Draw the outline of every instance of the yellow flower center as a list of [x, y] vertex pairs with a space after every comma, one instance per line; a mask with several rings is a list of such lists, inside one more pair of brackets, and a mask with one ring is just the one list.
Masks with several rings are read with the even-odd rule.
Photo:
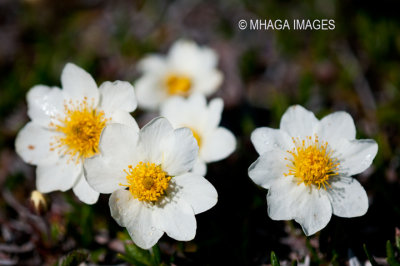
[[155, 165], [157, 164], [147, 162], [147, 163], [140, 162], [134, 167], [131, 165], [128, 166], [128, 170], [123, 170], [127, 174], [126, 178], [127, 178], [128, 185], [121, 184], [119, 185], [128, 187], [130, 192], [133, 196], [135, 198], [141, 201], [154, 202], [158, 201], [164, 194], [169, 185], [169, 181], [171, 180], [171, 176], [168, 176], [167, 173], [162, 170], [160, 165]]
[[167, 91], [169, 95], [174, 95], [183, 96], [185, 97], [189, 95], [189, 92], [191, 88], [191, 80], [189, 77], [182, 75], [178, 75], [172, 74], [168, 76], [167, 75], [166, 81]]
[[201, 147], [202, 142], [202, 138], [201, 137], [196, 130], [195, 130], [191, 128], [189, 128], [192, 132], [193, 135], [196, 140], [199, 147]]
[[60, 136], [55, 137], [55, 142], [50, 144], [52, 150], [59, 148], [64, 155], [68, 155], [77, 162], [81, 159], [84, 159], [92, 156], [99, 152], [98, 146], [100, 135], [106, 124], [110, 119], [106, 119], [103, 111], [99, 111], [92, 107], [94, 105], [89, 105], [86, 97], [80, 104], [75, 104], [71, 101], [67, 104], [64, 105], [65, 117], [57, 119], [59, 123], [50, 123], [50, 127], [63, 134]]
[[318, 136], [313, 137], [308, 136], [304, 141], [297, 138], [292, 138], [295, 148], [287, 151], [293, 158], [284, 158], [292, 163], [287, 165], [289, 172], [284, 174], [284, 176], [292, 175], [297, 178], [298, 184], [304, 183], [306, 186], [315, 185], [320, 189], [322, 185], [326, 191], [326, 186], [330, 187], [328, 180], [333, 176], [338, 175], [339, 160], [332, 158], [332, 150], [329, 149], [327, 142], [323, 143], [319, 143]]

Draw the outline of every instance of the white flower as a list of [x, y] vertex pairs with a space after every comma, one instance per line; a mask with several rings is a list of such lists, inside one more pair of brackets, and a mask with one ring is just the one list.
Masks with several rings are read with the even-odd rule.
[[135, 85], [137, 92], [139, 107], [146, 109], [156, 110], [163, 101], [169, 97], [174, 96], [188, 96], [195, 92], [200, 92], [208, 96], [216, 91], [222, 82], [223, 76], [221, 72], [216, 69], [218, 58], [214, 51], [209, 48], [203, 47], [199, 47], [195, 42], [184, 40], [180, 40], [174, 43], [166, 57], [159, 55], [150, 55], [140, 61], [138, 65], [139, 69], [144, 75], [136, 81]]
[[120, 226], [126, 227], [133, 241], [142, 248], [148, 249], [153, 246], [164, 233], [177, 240], [186, 241], [193, 239], [197, 229], [195, 215], [196, 214], [206, 211], [217, 203], [217, 191], [204, 177], [187, 172], [192, 168], [198, 153], [198, 148], [190, 130], [186, 128], [174, 129], [166, 118], [156, 118], [138, 132], [136, 128], [118, 124], [113, 124], [106, 127], [102, 134], [99, 145], [101, 153], [85, 161], [84, 166], [89, 184], [97, 191], [101, 193], [112, 193], [109, 203], [112, 216]]
[[269, 216], [275, 220], [286, 220], [295, 219], [302, 227], [306, 235], [311, 235], [325, 227], [331, 218], [332, 213], [341, 217], [357, 217], [365, 214], [368, 208], [368, 199], [364, 189], [357, 180], [351, 177], [362, 172], [370, 166], [378, 150], [378, 146], [374, 140], [355, 140], [356, 132], [354, 123], [350, 115], [345, 112], [336, 112], [318, 120], [313, 113], [297, 105], [289, 108], [282, 117], [280, 124], [280, 129], [264, 128], [258, 128], [252, 134], [251, 139], [260, 157], [249, 167], [249, 176], [257, 184], [269, 190], [267, 195], [268, 211]]
[[205, 175], [207, 169], [205, 163], [208, 163], [221, 160], [229, 156], [235, 150], [236, 142], [234, 135], [228, 130], [222, 127], [218, 127], [221, 119], [221, 114], [223, 110], [223, 103], [222, 99], [218, 98], [211, 100], [208, 106], [204, 95], [197, 93], [186, 99], [182, 97], [174, 97], [165, 102], [161, 107], [161, 115], [165, 117], [170, 121], [174, 128], [187, 127], [191, 130], [196, 140], [199, 147], [199, 156], [192, 171], [200, 175]]
[[94, 80], [87, 72], [73, 64], [68, 63], [63, 70], [61, 77], [61, 81], [63, 89], [38, 85], [32, 88], [27, 94], [28, 116], [32, 119], [19, 133], [15, 142], [16, 151], [24, 161], [30, 164], [37, 165], [36, 172], [36, 187], [42, 194], [58, 190], [65, 191], [72, 188], [74, 192], [80, 200], [91, 205], [97, 201], [99, 193], [90, 188], [84, 177], [83, 168], [83, 160], [97, 153], [100, 134], [105, 125], [114, 122], [129, 124], [134, 127], [138, 125], [129, 113], [133, 111], [137, 105], [133, 87], [129, 83], [118, 81], [113, 83], [105, 82], [98, 88]]

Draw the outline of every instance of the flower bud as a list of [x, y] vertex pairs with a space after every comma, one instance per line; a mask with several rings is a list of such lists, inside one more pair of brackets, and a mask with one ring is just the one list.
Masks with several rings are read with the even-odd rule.
[[36, 214], [43, 214], [47, 209], [47, 203], [45, 198], [43, 194], [36, 190], [35, 190], [31, 192], [30, 200], [30, 204], [32, 208]]

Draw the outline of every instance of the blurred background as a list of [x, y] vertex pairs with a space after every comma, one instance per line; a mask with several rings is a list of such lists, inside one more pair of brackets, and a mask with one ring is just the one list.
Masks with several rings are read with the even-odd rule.
[[[236, 1], [140, 1], [71, 0], [67, 1], [37, 0], [0, 0], [0, 265], [54, 265], [61, 261], [71, 266], [85, 260], [86, 264], [128, 264], [146, 265], [160, 263], [182, 265], [254, 265], [271, 264], [271, 250], [283, 264], [295, 261], [302, 263], [344, 265], [354, 256], [363, 264], [368, 254], [375, 257], [377, 264], [395, 263], [400, 251], [400, 232], [395, 231], [400, 225], [400, 19], [396, 0], [366, 1], [334, 0]], [[26, 164], [14, 153], [14, 141], [18, 130], [29, 121], [26, 112], [25, 93], [36, 84], [60, 86], [61, 70], [67, 62], [73, 62], [91, 73], [98, 84], [107, 80], [125, 80], [133, 82], [140, 76], [134, 64], [145, 55], [154, 52], [165, 53], [173, 42], [180, 38], [188, 38], [215, 49], [220, 58], [219, 65], [225, 76], [223, 86], [213, 97], [222, 97], [226, 103], [221, 124], [237, 135], [238, 145], [236, 152], [227, 159], [210, 165], [206, 178], [215, 186], [219, 194], [218, 205], [197, 217], [198, 229], [194, 241], [182, 243], [164, 236], [159, 243], [159, 252], [148, 253], [129, 244], [129, 235], [110, 217], [107, 195], [102, 195], [97, 205], [89, 206], [79, 202], [71, 191], [46, 194], [47, 207], [36, 214], [29, 199], [31, 191], [35, 189], [35, 168]], [[370, 208], [365, 216], [351, 219], [333, 217], [327, 227], [314, 236], [305, 237], [297, 223], [271, 220], [267, 214], [266, 191], [254, 185], [247, 175], [247, 168], [258, 156], [250, 141], [250, 133], [259, 126], [278, 127], [281, 115], [291, 104], [300, 104], [313, 111], [319, 119], [331, 112], [341, 110], [349, 112], [355, 120], [358, 138], [373, 138], [379, 143], [379, 151], [372, 167], [357, 177], [369, 194]], [[239, 30], [239, 19], [335, 19], [335, 29], [327, 31], [271, 31]], [[133, 115], [141, 126], [153, 116], [138, 109]]]

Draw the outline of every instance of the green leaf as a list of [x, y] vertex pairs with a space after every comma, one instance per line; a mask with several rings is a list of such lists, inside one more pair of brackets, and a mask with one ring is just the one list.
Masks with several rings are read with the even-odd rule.
[[64, 266], [77, 265], [78, 265], [83, 262], [86, 261], [89, 255], [89, 252], [85, 250], [76, 250], [69, 253], [63, 258], [60, 260], [58, 265]]
[[275, 251], [271, 251], [271, 265], [274, 266], [280, 266], [279, 260], [278, 259], [275, 253], [273, 252]]
[[400, 266], [400, 263], [396, 260], [395, 255], [395, 253], [392, 245], [390, 241], [388, 240], [386, 243], [386, 249], [387, 261], [389, 265], [394, 266]]
[[140, 248], [133, 243], [131, 244], [126, 244], [125, 247], [125, 254], [119, 254], [118, 257], [132, 264], [141, 266], [144, 265], [149, 266], [153, 265], [153, 262], [152, 257], [149, 251]]
[[151, 251], [150, 252], [152, 257], [153, 265], [160, 265], [161, 263], [161, 254], [160, 249], [158, 245], [159, 244], [157, 244], [153, 246]]
[[373, 257], [369, 252], [366, 246], [366, 244], [363, 244], [363, 248], [366, 255], [371, 264], [371, 265], [376, 266], [378, 266], [378, 264]]
[[132, 265], [139, 266], [149, 266], [146, 264], [144, 264], [131, 257], [126, 255], [127, 254], [119, 254], [121, 253], [117, 254], [117, 258], [118, 258], [127, 262]]
[[339, 265], [337, 259], [338, 259], [338, 255], [335, 250], [332, 251], [333, 255], [332, 258], [329, 264], [332, 265]]
[[104, 256], [106, 255], [107, 251], [107, 249], [103, 248], [98, 248], [100, 249], [96, 249], [92, 251], [91, 252], [90, 257], [91, 261], [95, 263], [99, 263], [100, 259]]

